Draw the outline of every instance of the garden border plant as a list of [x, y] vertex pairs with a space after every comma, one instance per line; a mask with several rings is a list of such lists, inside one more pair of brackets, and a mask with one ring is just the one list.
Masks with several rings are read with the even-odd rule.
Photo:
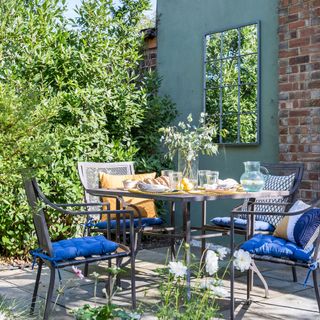
[[[119, 6], [114, 6], [111, 0], [85, 0], [77, 10], [77, 17], [72, 20], [65, 18], [64, 13], [66, 9], [65, 0], [8, 0], [0, 2], [0, 255], [8, 257], [26, 257], [29, 249], [35, 246], [35, 239], [33, 225], [23, 190], [20, 168], [34, 168], [43, 191], [53, 196], [55, 202], [72, 203], [81, 201], [82, 191], [76, 168], [77, 161], [93, 161], [102, 162], [135, 160], [137, 171], [158, 170], [166, 164], [160, 149], [158, 128], [169, 125], [177, 113], [169, 98], [157, 96], [159, 80], [155, 74], [139, 74], [139, 67], [142, 56], [143, 37], [139, 29], [139, 23], [150, 0], [122, 0]], [[74, 235], [77, 230], [78, 222], [49, 213], [52, 240]]]

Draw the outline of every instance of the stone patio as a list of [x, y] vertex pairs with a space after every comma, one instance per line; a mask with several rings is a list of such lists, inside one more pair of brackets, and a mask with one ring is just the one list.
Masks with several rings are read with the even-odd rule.
[[[246, 278], [244, 274], [237, 274], [236, 291], [237, 319], [251, 320], [256, 319], [320, 319], [313, 289], [310, 283], [306, 288], [302, 287], [307, 270], [298, 269], [298, 283], [292, 283], [291, 267], [281, 266], [280, 270], [275, 269], [276, 265], [270, 264], [257, 264], [269, 284], [270, 294], [270, 299], [264, 298], [264, 291], [259, 280], [256, 280], [252, 295], [253, 301], [250, 306], [243, 305], [246, 295]], [[166, 259], [166, 248], [154, 250], [144, 250], [139, 253], [137, 259], [137, 291], [138, 303], [150, 310], [154, 309], [159, 298], [159, 294], [157, 290], [158, 280], [155, 268], [163, 266]], [[60, 298], [57, 306], [51, 318], [65, 320], [73, 318], [69, 311], [86, 303], [94, 304], [93, 291], [93, 282], [92, 278], [75, 283], [69, 279], [73, 279], [74, 275], [70, 269], [61, 271], [62, 278], [68, 285], [64, 296]], [[36, 271], [28, 269], [0, 270], [0, 294], [5, 296], [9, 299], [16, 299], [20, 305], [29, 306], [33, 289]], [[123, 277], [122, 284], [123, 290], [118, 292], [114, 300], [117, 305], [130, 306], [130, 294], [129, 281], [127, 277]], [[39, 290], [39, 301], [36, 312], [43, 307], [44, 298], [46, 293], [48, 276], [48, 270], [44, 269]], [[228, 307], [229, 299], [220, 299], [221, 313], [221, 318], [228, 319], [229, 314]], [[96, 302], [97, 306], [106, 302], [102, 292], [104, 284], [102, 278], [98, 285]], [[101, 274], [105, 274], [103, 263], [90, 267], [89, 273], [96, 271]], [[156, 319], [150, 311], [142, 318], [146, 320]], [[229, 282], [224, 279], [224, 285], [228, 288]]]

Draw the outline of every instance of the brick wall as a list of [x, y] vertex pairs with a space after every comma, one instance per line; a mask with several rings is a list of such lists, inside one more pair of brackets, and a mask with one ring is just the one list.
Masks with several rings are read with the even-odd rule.
[[145, 70], [156, 70], [157, 47], [156, 28], [150, 28], [141, 31], [144, 33], [144, 50], [143, 54], [144, 58], [141, 64], [141, 68]]
[[304, 199], [320, 198], [320, 0], [279, 0], [279, 130], [280, 162], [303, 162], [305, 166], [305, 172], [301, 189], [300, 196]]

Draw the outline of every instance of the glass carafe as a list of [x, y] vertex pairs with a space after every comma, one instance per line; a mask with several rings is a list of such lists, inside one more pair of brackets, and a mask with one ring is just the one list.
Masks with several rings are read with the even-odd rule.
[[250, 192], [256, 192], [260, 191], [264, 188], [265, 184], [265, 178], [261, 171], [261, 170], [265, 171], [266, 176], [270, 173], [268, 171], [265, 167], [261, 166], [260, 167], [260, 162], [256, 161], [246, 161], [248, 162], [244, 162], [245, 171], [242, 175], [240, 179], [241, 184], [245, 191]]

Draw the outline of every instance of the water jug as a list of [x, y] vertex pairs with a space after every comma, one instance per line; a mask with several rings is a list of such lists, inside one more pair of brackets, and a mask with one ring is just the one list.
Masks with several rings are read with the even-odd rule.
[[266, 176], [270, 173], [268, 171], [265, 167], [261, 166], [260, 167], [260, 162], [256, 161], [247, 161], [245, 162], [244, 163], [245, 171], [242, 175], [240, 179], [241, 184], [245, 191], [250, 192], [256, 192], [260, 191], [264, 188], [265, 184], [265, 178], [263, 174], [262, 175], [261, 170], [265, 171]]

